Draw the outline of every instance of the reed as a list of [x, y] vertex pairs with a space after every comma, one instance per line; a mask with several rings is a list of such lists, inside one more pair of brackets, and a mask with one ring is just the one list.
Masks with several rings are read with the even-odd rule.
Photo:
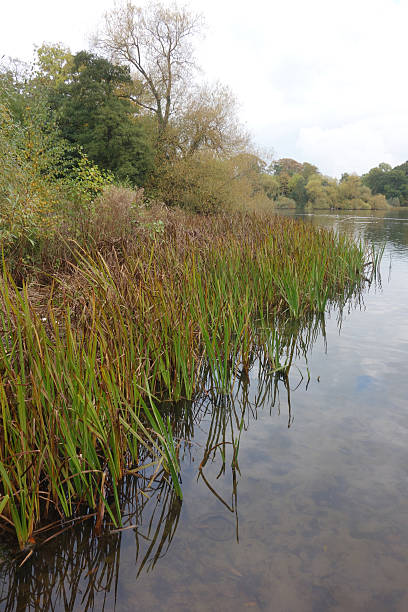
[[[1, 481], [0, 516], [4, 524], [16, 533], [21, 550], [34, 545], [40, 522], [56, 515], [66, 519], [91, 509], [120, 525], [119, 484], [127, 473], [137, 476], [142, 468], [140, 450], [158, 470], [164, 469], [180, 497], [178, 456], [169, 415], [165, 420], [157, 407], [157, 399], [190, 399], [208, 383], [218, 392], [229, 393], [239, 370], [247, 371], [255, 345], [262, 345], [277, 370], [282, 369], [280, 339], [274, 320], [287, 316], [299, 320], [313, 313], [322, 313], [328, 305], [343, 304], [346, 298], [361, 289], [372, 252], [343, 236], [280, 217], [241, 214], [200, 217], [167, 210], [160, 219], [163, 229], [159, 234], [135, 229], [134, 236], [103, 251], [75, 246], [75, 260], [69, 273], [49, 274], [52, 281], [46, 286], [25, 283], [18, 288], [4, 262], [0, 288], [1, 339], [0, 344], [0, 467]], [[237, 459], [239, 437], [234, 447], [234, 463]]]

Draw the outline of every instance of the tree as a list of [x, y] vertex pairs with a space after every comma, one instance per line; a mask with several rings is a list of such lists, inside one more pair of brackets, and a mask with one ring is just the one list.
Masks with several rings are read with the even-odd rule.
[[290, 178], [288, 183], [289, 193], [289, 197], [295, 201], [298, 206], [303, 208], [306, 204], [308, 198], [306, 188], [306, 180], [301, 174], [295, 173]]
[[129, 1], [106, 13], [104, 31], [97, 39], [97, 45], [110, 55], [113, 60], [124, 63], [135, 70], [135, 89], [131, 99], [145, 111], [153, 112], [157, 119], [159, 140], [163, 137], [171, 116], [182, 104], [182, 95], [190, 78], [194, 65], [191, 38], [200, 29], [201, 17], [191, 14], [186, 8], [179, 9], [175, 7], [167, 8], [158, 3], [150, 2], [145, 8], [135, 7]]
[[45, 43], [36, 49], [36, 58], [34, 66], [34, 82], [43, 87], [55, 88], [65, 83], [72, 71], [73, 63], [73, 56], [70, 49], [59, 43], [52, 45]]
[[317, 166], [307, 162], [304, 162], [303, 165], [302, 174], [306, 181], [313, 175], [317, 174], [321, 174], [320, 173], [318, 169]]
[[280, 184], [277, 177], [267, 173], [262, 173], [261, 178], [261, 183], [264, 191], [266, 195], [269, 199], [274, 200], [278, 198], [280, 189]]
[[387, 202], [383, 194], [373, 195], [369, 187], [362, 182], [361, 177], [355, 174], [351, 174], [349, 175], [344, 175], [338, 186], [338, 196], [335, 208], [350, 209], [383, 209], [387, 208]]
[[175, 130], [179, 152], [184, 156], [190, 156], [200, 150], [212, 151], [216, 156], [225, 157], [238, 154], [247, 149], [249, 140], [248, 136], [240, 127], [237, 117], [237, 102], [229, 88], [218, 83], [214, 86], [205, 85], [192, 91], [191, 93], [186, 95], [186, 101], [184, 109], [172, 124]]
[[364, 184], [370, 188], [373, 194], [381, 194], [385, 196], [387, 200], [394, 202], [398, 202], [403, 206], [408, 205], [408, 162], [392, 168], [389, 164], [382, 163], [377, 167], [373, 168], [366, 174], [362, 178]]
[[[408, 177], [408, 161], [407, 161], [402, 164], [395, 167], [394, 170], [398, 170], [403, 171]], [[382, 165], [384, 164], [380, 164], [380, 168]]]
[[0, 99], [0, 241], [4, 247], [19, 250], [22, 254], [30, 245], [34, 252], [41, 237], [50, 236], [58, 225], [59, 205], [67, 192], [67, 185], [64, 181], [63, 170], [68, 147], [67, 143], [61, 139], [55, 124], [55, 116], [49, 109], [44, 99], [38, 95], [26, 100], [21, 113], [16, 116], [13, 106]]
[[371, 189], [373, 193], [378, 193], [383, 192], [385, 184], [386, 184], [389, 172], [393, 169], [387, 164], [382, 163], [377, 167], [373, 168], [366, 174], [362, 176], [363, 183]]
[[283, 158], [273, 162], [272, 161], [272, 166], [274, 174], [278, 175], [283, 173], [290, 176], [296, 173], [300, 174], [303, 168], [303, 164], [293, 159], [289, 158]]
[[[201, 17], [175, 5], [168, 9], [159, 3], [151, 2], [144, 8], [135, 7], [128, 1], [105, 14], [104, 30], [97, 38], [97, 44], [114, 62], [130, 67], [134, 84], [124, 94], [141, 110], [147, 122], [155, 151], [155, 166], [146, 187], [150, 194], [168, 203], [185, 205], [195, 209], [214, 210], [221, 207], [221, 201], [228, 207], [230, 198], [226, 196], [227, 188], [238, 190], [251, 198], [256, 193], [270, 205], [257, 173], [256, 189], [248, 175], [240, 173], [247, 163], [240, 155], [249, 154], [249, 138], [238, 122], [236, 100], [229, 89], [219, 84], [195, 86], [192, 78], [195, 67], [192, 43], [202, 24]], [[239, 158], [239, 179], [234, 173]]]
[[4, 104], [15, 120], [21, 121], [23, 116], [26, 103], [25, 99], [26, 95], [26, 85], [30, 77], [30, 68], [28, 64], [17, 59], [8, 57], [7, 59], [3, 57], [0, 62], [0, 104]]
[[282, 196], [288, 197], [289, 193], [289, 183], [290, 177], [288, 173], [284, 171], [278, 173], [277, 177], [279, 182], [279, 194]]
[[83, 51], [76, 54], [72, 62], [72, 71], [68, 78], [56, 89], [52, 99], [58, 114], [58, 121], [62, 134], [67, 141], [80, 146], [89, 157], [102, 168], [112, 171], [120, 180], [129, 179], [133, 184], [142, 185], [152, 165], [152, 153], [142, 126], [137, 120], [134, 106], [129, 100], [118, 97], [117, 92], [120, 87], [128, 85], [131, 81], [128, 67], [115, 65], [103, 58], [89, 52]]
[[276, 181], [275, 177], [263, 174], [264, 163], [256, 155], [244, 153], [226, 159], [222, 159], [211, 152], [202, 150], [191, 156], [177, 157], [171, 163], [163, 165], [161, 174], [157, 177], [156, 187], [158, 191], [157, 195], [168, 205], [178, 205], [199, 212], [214, 212], [239, 208], [244, 210], [261, 208], [269, 210], [274, 206], [266, 192], [263, 181], [264, 176]]
[[308, 209], [312, 208], [321, 209], [330, 209], [333, 205], [333, 195], [331, 185], [324, 184], [322, 175], [316, 174], [312, 174], [309, 179], [306, 185], [306, 189], [309, 199], [307, 206]]

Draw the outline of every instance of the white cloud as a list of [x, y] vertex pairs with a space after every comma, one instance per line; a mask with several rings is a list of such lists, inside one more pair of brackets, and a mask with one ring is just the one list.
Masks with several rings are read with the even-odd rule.
[[299, 129], [296, 149], [300, 158], [320, 159], [320, 165], [329, 175], [340, 176], [343, 171], [362, 173], [367, 171], [380, 161], [396, 165], [407, 156], [408, 130], [408, 114], [400, 114], [396, 115], [380, 115], [351, 122], [346, 122], [337, 127], [325, 128], [316, 125]]
[[[277, 155], [296, 157], [316, 163], [324, 172], [338, 175], [345, 171], [361, 172], [382, 161], [398, 164], [408, 158], [407, 141], [408, 111], [406, 107], [408, 85], [404, 77], [404, 59], [407, 53], [406, 30], [408, 4], [405, 0], [397, 4], [389, 0], [346, 0], [342, 2], [323, 0], [276, 2], [263, 2], [256, 0], [250, 4], [237, 2], [233, 11], [230, 6], [211, 1], [207, 3], [207, 14], [211, 29], [205, 47], [206, 70], [230, 84], [243, 102], [242, 116], [260, 144], [275, 147]], [[211, 50], [211, 45], [218, 49], [223, 45], [227, 52], [215, 54]]]
[[3, 2], [1, 9], [0, 32], [0, 57], [3, 55], [17, 57], [28, 61], [32, 58], [34, 45], [41, 45], [44, 41], [52, 43], [61, 42], [77, 51], [88, 47], [89, 38], [94, 32], [101, 19], [103, 12], [113, 5], [113, 0], [71, 0], [67, 2], [63, 0], [39, 0], [35, 2], [31, 0], [15, 0], [11, 2]]
[[[206, 38], [197, 44], [198, 59], [208, 77], [230, 84], [241, 103], [241, 117], [262, 147], [274, 147], [278, 156], [296, 157], [316, 163], [324, 172], [338, 174], [344, 171], [362, 171], [382, 161], [400, 163], [408, 158], [407, 137], [408, 111], [406, 104], [408, 96], [408, 83], [406, 79], [408, 0], [308, 0], [258, 0], [248, 1], [190, 0], [191, 9], [203, 12], [208, 25]], [[75, 50], [87, 46], [88, 35], [94, 31], [103, 11], [113, 5], [113, 0], [61, 1], [41, 0], [35, 3], [30, 0], [16, 0], [3, 6], [0, 27], [0, 53], [28, 57], [34, 43], [41, 44], [42, 40], [64, 42]]]

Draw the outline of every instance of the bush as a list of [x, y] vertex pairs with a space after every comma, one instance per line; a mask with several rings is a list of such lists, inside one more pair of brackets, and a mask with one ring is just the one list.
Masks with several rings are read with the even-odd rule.
[[109, 185], [105, 187], [94, 203], [94, 209], [91, 224], [90, 232], [96, 242], [115, 242], [122, 239], [131, 234], [135, 216], [136, 209], [143, 204], [144, 189], [133, 190], [122, 186]]
[[320, 196], [322, 197], [317, 197], [312, 204], [312, 209], [317, 209], [326, 210], [331, 208], [331, 204], [330, 200], [326, 197], [324, 196]]
[[39, 264], [44, 260], [55, 261], [56, 266], [59, 259], [64, 259], [65, 239], [74, 239], [80, 242], [87, 238], [94, 215], [94, 201], [114, 179], [110, 173], [101, 171], [80, 151], [74, 148], [61, 138], [57, 130], [53, 115], [41, 97], [31, 96], [19, 121], [14, 117], [9, 106], [0, 102], [0, 239], [12, 269], [20, 269], [23, 276], [25, 267]]
[[4, 104], [0, 104], [0, 162], [1, 166], [0, 181], [0, 239], [8, 252], [17, 251], [21, 257], [27, 247], [34, 247], [43, 236], [52, 234], [58, 228], [59, 218], [56, 205], [60, 197], [61, 186], [54, 180], [55, 166], [58, 160], [63, 154], [63, 149], [48, 129], [42, 129], [41, 120], [44, 119], [37, 107], [32, 114], [30, 107], [26, 108], [27, 121], [24, 125], [15, 120], [9, 110]]
[[226, 210], [238, 209], [242, 210], [262, 208], [270, 210], [273, 205], [264, 190], [261, 181], [261, 176], [254, 162], [254, 156], [248, 155], [238, 155], [229, 159], [221, 159], [210, 153], [202, 152], [189, 157], [179, 158], [162, 164], [156, 180], [155, 196], [169, 206], [179, 206], [190, 211], [209, 214]]
[[372, 210], [381, 210], [386, 209], [388, 208], [388, 204], [386, 199], [384, 195], [380, 194], [379, 194], [372, 196], [372, 197], [370, 201]]
[[361, 210], [371, 210], [371, 207], [369, 202], [365, 201], [360, 199], [359, 202], [359, 206], [357, 207], [358, 206], [354, 207], [357, 209], [357, 208]]
[[[364, 208], [366, 203], [365, 201], [360, 198], [356, 197], [357, 198], [352, 198], [344, 200], [344, 208], [347, 208], [353, 210], [359, 210]], [[370, 205], [368, 203], [368, 209], [370, 209]]]
[[285, 197], [286, 196], [281, 196], [281, 197], [277, 199], [275, 205], [277, 209], [295, 209], [296, 207], [296, 201], [291, 198]]

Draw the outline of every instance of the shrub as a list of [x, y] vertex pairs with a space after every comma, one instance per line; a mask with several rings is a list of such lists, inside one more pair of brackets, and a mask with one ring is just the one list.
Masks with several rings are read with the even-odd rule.
[[296, 207], [296, 201], [291, 198], [283, 196], [280, 196], [276, 201], [276, 205], [275, 203], [276, 208], [281, 209], [295, 209]]
[[384, 195], [381, 194], [373, 195], [370, 201], [372, 209], [377, 210], [381, 210], [386, 209], [388, 208], [388, 204], [386, 199]]
[[0, 161], [1, 165], [0, 182], [0, 236], [2, 243], [8, 251], [18, 250], [21, 256], [27, 246], [33, 247], [43, 236], [52, 233], [57, 229], [59, 221], [56, 205], [60, 196], [60, 186], [53, 178], [56, 160], [63, 154], [63, 149], [55, 140], [50, 130], [42, 129], [41, 122], [43, 118], [39, 112], [30, 113], [30, 107], [26, 107], [27, 120], [24, 126], [13, 118], [9, 110], [4, 104], [0, 104]]
[[317, 197], [312, 204], [312, 208], [315, 209], [322, 209], [322, 210], [326, 209], [326, 210], [331, 208], [331, 204], [330, 200], [326, 197], [324, 196], [320, 196], [322, 197]]
[[96, 242], [114, 242], [129, 236], [132, 231], [132, 224], [135, 220], [135, 209], [143, 204], [144, 189], [133, 190], [125, 187], [113, 185], [107, 185], [96, 199], [94, 203], [94, 208], [90, 232]]

